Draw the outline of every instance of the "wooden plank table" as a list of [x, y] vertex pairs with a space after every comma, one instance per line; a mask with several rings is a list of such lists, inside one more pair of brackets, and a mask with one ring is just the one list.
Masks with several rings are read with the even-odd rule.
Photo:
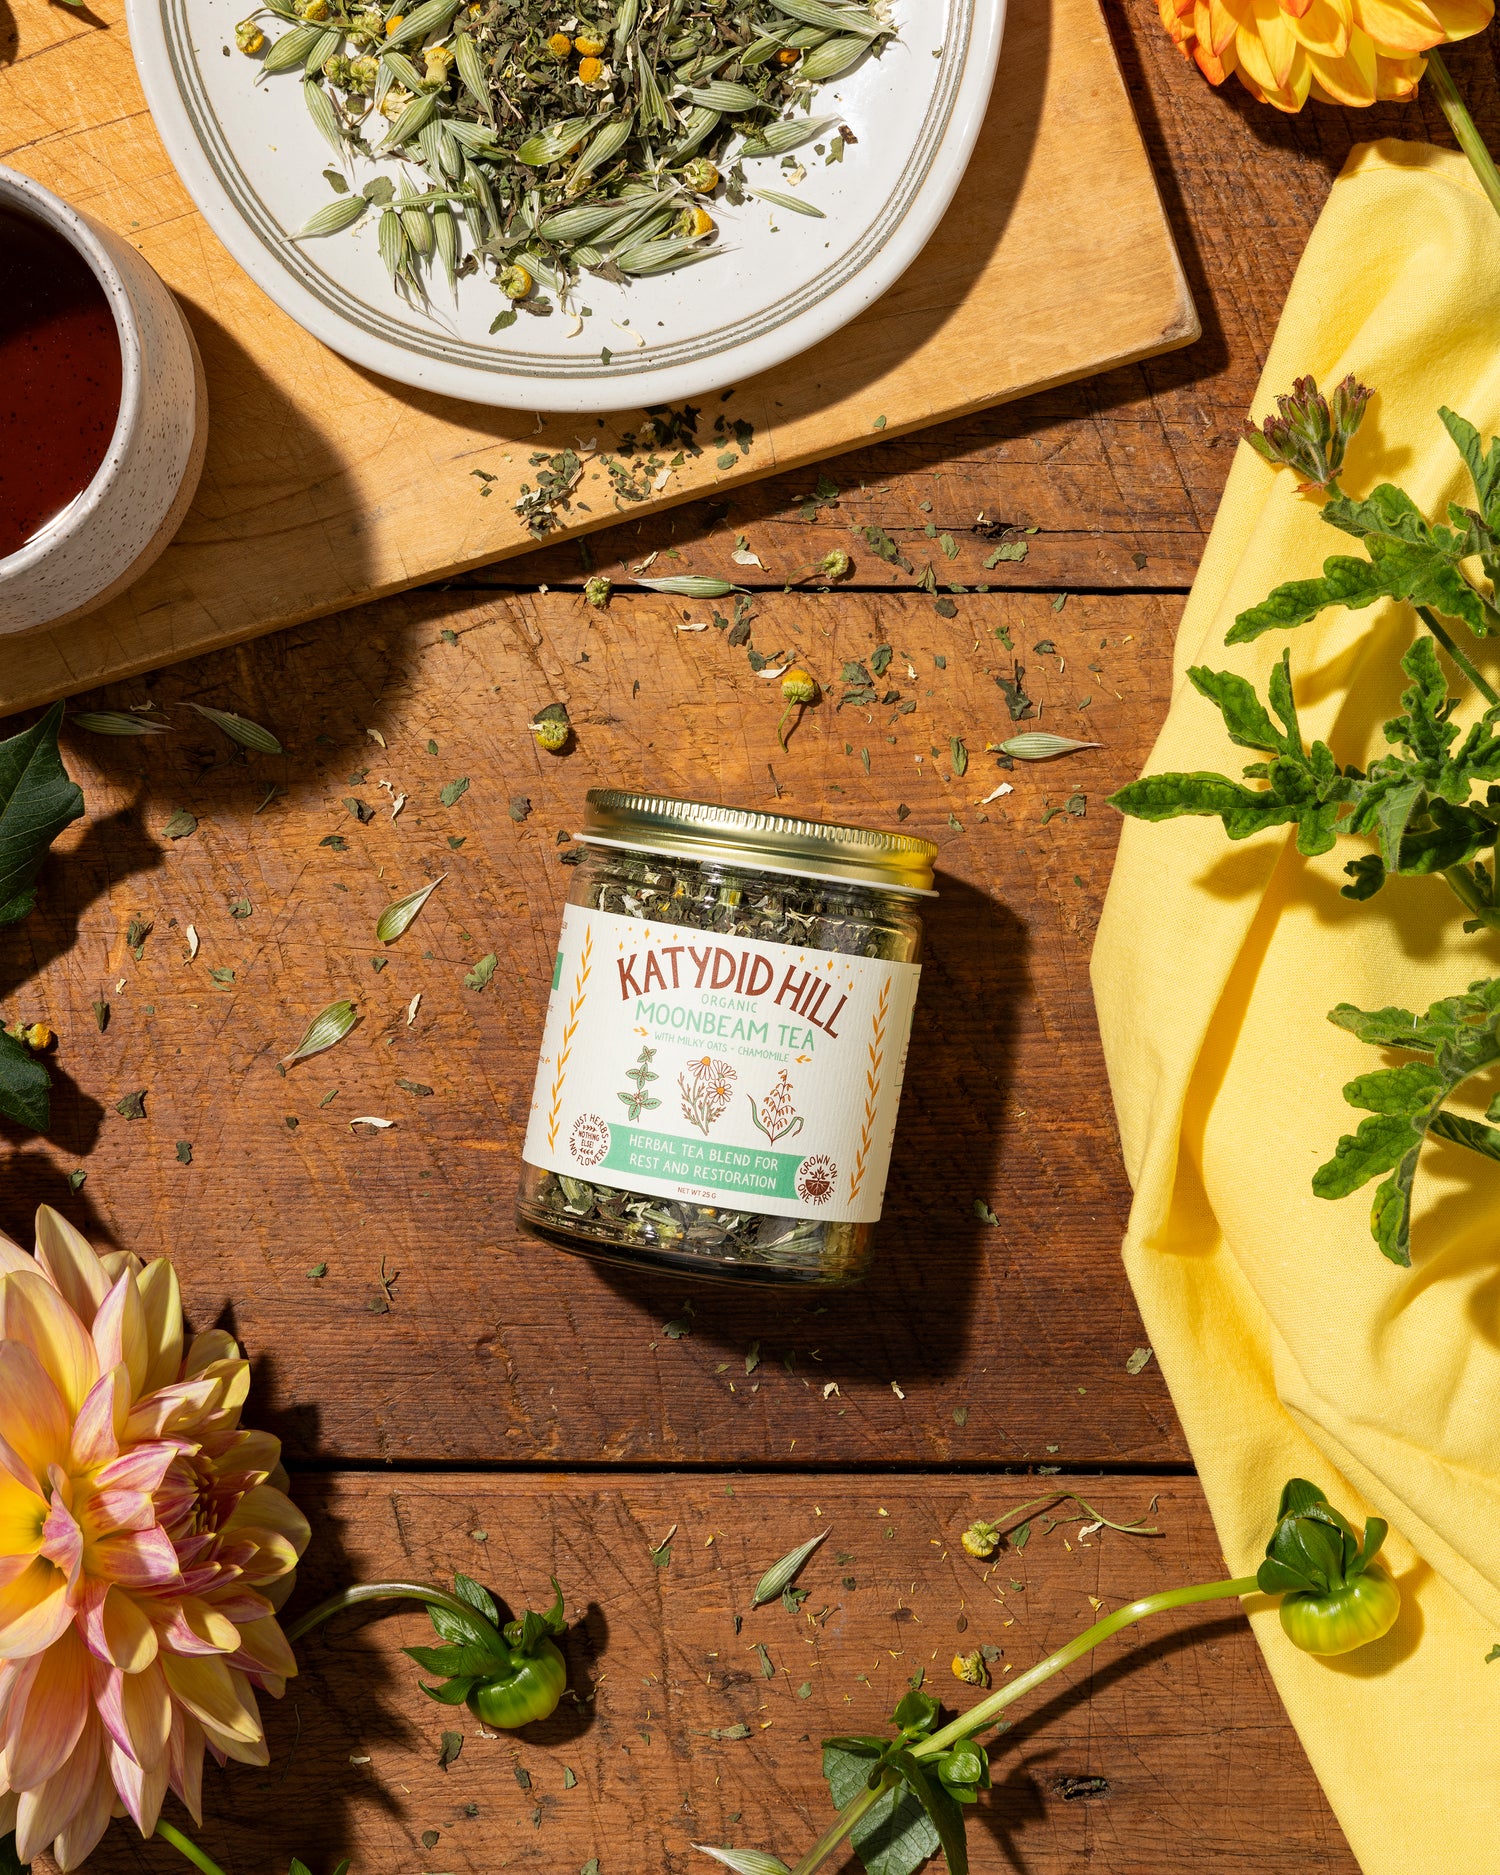
[[[0, 1225], [18, 1234], [37, 1199], [58, 1202], [100, 1241], [174, 1250], [196, 1321], [231, 1320], [255, 1359], [254, 1417], [278, 1431], [317, 1534], [301, 1598], [359, 1571], [470, 1569], [519, 1597], [558, 1571], [576, 1610], [574, 1715], [516, 1741], [467, 1736], [458, 1762], [439, 1770], [437, 1716], [397, 1652], [423, 1625], [412, 1615], [338, 1628], [305, 1646], [303, 1676], [271, 1718], [272, 1767], [209, 1776], [205, 1844], [236, 1875], [354, 1853], [356, 1870], [690, 1870], [698, 1840], [799, 1847], [825, 1812], [811, 1739], [878, 1715], [916, 1664], [942, 1684], [959, 1625], [1026, 1664], [1109, 1602], [1218, 1568], [1212, 1529], [1158, 1368], [1126, 1369], [1143, 1336], [1116, 1258], [1127, 1200], [1089, 1001], [1085, 965], [1115, 842], [1104, 795], [1140, 765], [1166, 703], [1171, 637], [1291, 273], [1328, 183], [1356, 139], [1443, 134], [1432, 108], [1278, 116], [1206, 87], [1166, 44], [1148, 0], [1128, 0], [1111, 23], [1206, 329], [1190, 350], [843, 458], [817, 506], [809, 470], [594, 537], [592, 563], [720, 572], [740, 534], [759, 552], [754, 645], [796, 651], [824, 670], [887, 641], [919, 709], [893, 726], [821, 707], [780, 755], [771, 697], [719, 633], [678, 634], [684, 607], [640, 595], [588, 612], [577, 543], [98, 692], [94, 705], [160, 699], [180, 730], [150, 744], [69, 736], [67, 757], [91, 804], [44, 874], [40, 911], [0, 939], [5, 1015], [46, 1016], [61, 1032], [55, 1136], [3, 1135]], [[779, 1300], [607, 1276], [518, 1238], [509, 1206], [564, 872], [557, 860], [589, 786], [624, 778], [673, 789], [887, 824], [899, 802], [943, 850], [928, 983], [875, 1278], [856, 1296]], [[1355, 1869], [1236, 1613], [1125, 1638], [1035, 1707], [1014, 1735], [974, 1837], [978, 1871]], [[1044, 1467], [1114, 1516], [1157, 1506], [1158, 1540], [1041, 1532], [987, 1584], [954, 1543], [968, 1518], [1034, 1496]], [[1004, 631], [1049, 722], [1103, 743], [1065, 768], [1015, 772], [1013, 795], [980, 807], [998, 775], [978, 751], [1003, 728]], [[823, 1519], [852, 1560], [812, 1572], [804, 1616], [747, 1608], [755, 1576]], [[340, 1050], [279, 1077], [274, 1066], [312, 1009], [357, 991], [365, 1020]], [[193, 697], [273, 723], [287, 755], [242, 759], [177, 706]], [[952, 620], [863, 544], [872, 525], [964, 587]], [[373, 922], [386, 901], [441, 869], [451, 877], [379, 974]], [[1451, 59], [1487, 135], [1500, 130], [1500, 87], [1485, 43]], [[853, 546], [855, 580], [833, 596], [783, 592], [786, 577], [834, 545]], [[550, 699], [569, 702], [579, 746], [560, 762], [539, 755], [523, 726]], [[989, 569], [978, 514], [1036, 528], [1026, 560]], [[164, 1871], [177, 1864], [118, 1825], [96, 1867]], [[411, 795], [403, 817], [361, 824], [344, 801], [383, 802], [382, 779]], [[507, 966], [477, 995], [461, 977], [490, 948]], [[356, 1138], [346, 1118], [375, 1111], [398, 1125]], [[190, 840], [161, 835], [179, 806], [200, 817]], [[133, 915], [153, 923], [138, 962], [125, 942]], [[144, 1087], [146, 1119], [124, 1121], [114, 1103]], [[947, 760], [953, 734], [976, 755], [962, 780]], [[459, 774], [472, 786], [451, 811], [436, 793]], [[114, 1013], [100, 1036], [88, 1005], [102, 994]], [[1087, 812], [1041, 817], [1078, 789]], [[669, 1567], [649, 1551], [677, 1523]]]

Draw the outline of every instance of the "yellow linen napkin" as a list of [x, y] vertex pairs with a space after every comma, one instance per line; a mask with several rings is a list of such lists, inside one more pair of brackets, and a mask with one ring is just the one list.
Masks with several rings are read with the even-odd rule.
[[[1353, 841], [1308, 861], [1282, 832], [1231, 845], [1217, 820], [1184, 819], [1155, 826], [1126, 822], [1091, 970], [1134, 1203], [1123, 1255], [1202, 1478], [1231, 1574], [1254, 1572], [1269, 1534], [1281, 1482], [1295, 1473], [1318, 1482], [1355, 1521], [1374, 1511], [1392, 1524], [1386, 1555], [1405, 1594], [1402, 1619], [1387, 1640], [1331, 1664], [1295, 1651], [1269, 1607], [1251, 1616], [1280, 1693], [1365, 1875], [1447, 1875], [1500, 1869], [1500, 1666], [1484, 1660], [1500, 1633], [1500, 1168], [1441, 1141], [1424, 1147], [1413, 1211], [1414, 1268], [1403, 1272], [1381, 1257], [1367, 1231], [1370, 1188], [1344, 1201], [1316, 1199], [1309, 1177], [1362, 1116], [1341, 1099], [1344, 1081], [1395, 1061], [1326, 1023], [1335, 1003], [1416, 1008], [1500, 971], [1500, 941], [1461, 933], [1462, 909], [1439, 880], [1395, 880], [1366, 905], [1341, 899], [1342, 863], [1367, 847]], [[1500, 229], [1464, 158], [1429, 146], [1387, 142], [1357, 148], [1333, 188], [1294, 281], [1253, 410], [1308, 372], [1328, 391], [1349, 370], [1377, 391], [1340, 480], [1352, 495], [1395, 480], [1430, 514], [1474, 496], [1435, 411], [1445, 403], [1490, 435], [1500, 432]], [[1317, 575], [1326, 556], [1363, 550], [1320, 520], [1317, 505], [1242, 444], [1179, 632], [1171, 710], [1146, 772], [1207, 769], [1236, 775], [1253, 754], [1230, 745], [1216, 710], [1187, 684], [1186, 667], [1202, 663], [1264, 682], [1288, 646], [1305, 737], [1328, 740], [1338, 760], [1363, 764], [1385, 748], [1379, 725], [1398, 707], [1398, 658], [1420, 627], [1408, 606], [1327, 612], [1314, 623], [1229, 650], [1222, 641], [1235, 616], [1285, 580]], [[1447, 667], [1466, 722], [1477, 714], [1472, 691]], [[1273, 1832], [1264, 1845], [1266, 1867], [1281, 1868]], [[1500, 656], [1477, 659], [1494, 680]]]

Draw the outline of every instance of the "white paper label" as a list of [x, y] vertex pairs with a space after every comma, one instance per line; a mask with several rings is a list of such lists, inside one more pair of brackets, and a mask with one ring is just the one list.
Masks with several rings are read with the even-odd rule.
[[868, 1223], [880, 1216], [920, 967], [650, 922], [571, 905], [565, 909], [525, 1146], [526, 1161], [545, 1170], [657, 1197], [779, 1216]]

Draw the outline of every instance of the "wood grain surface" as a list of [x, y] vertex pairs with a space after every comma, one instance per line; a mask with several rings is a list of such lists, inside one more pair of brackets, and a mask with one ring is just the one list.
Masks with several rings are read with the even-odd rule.
[[[732, 648], [704, 605], [621, 595], [601, 614], [573, 595], [410, 595], [116, 687], [91, 699], [113, 705], [158, 699], [173, 734], [124, 742], [70, 730], [66, 757], [90, 804], [44, 872], [36, 913], [0, 937], [0, 1003], [58, 1029], [56, 1120], [50, 1141], [12, 1134], [0, 1184], [0, 1224], [19, 1232], [38, 1199], [56, 1201], [94, 1237], [174, 1250], [199, 1320], [228, 1307], [261, 1366], [263, 1400], [294, 1455], [432, 1462], [1160, 1462], [1186, 1456], [1156, 1370], [1125, 1372], [1142, 1335], [1117, 1260], [1127, 1200], [1087, 988], [1086, 962], [1117, 832], [1105, 795], [1139, 769], [1164, 690], [1176, 604], [1151, 597], [962, 597], [951, 620], [927, 596], [844, 593], [758, 600], [748, 647]], [[683, 1287], [610, 1278], [517, 1234], [511, 1206], [567, 870], [560, 862], [589, 787], [617, 784], [895, 826], [936, 839], [941, 869], [876, 1277], [858, 1294], [787, 1300], [701, 1290], [686, 1339], [660, 1333], [682, 1311]], [[996, 679], [1019, 664], [1043, 725], [1105, 744], [1062, 763], [1002, 770], [984, 748], [1014, 729]], [[801, 656], [832, 691], [779, 750], [780, 689], [754, 673], [748, 652]], [[885, 641], [894, 651], [886, 679], [915, 711], [838, 709], [839, 669]], [[335, 1051], [278, 1072], [313, 1012], [344, 994], [360, 999], [361, 1027]], [[183, 706], [187, 698], [244, 712], [277, 731], [287, 755], [247, 758]], [[373, 936], [383, 906], [440, 873], [447, 877], [409, 933], [387, 951]], [[524, 726], [552, 700], [569, 705], [578, 746], [561, 760], [540, 753]], [[466, 990], [463, 975], [489, 951], [504, 960], [485, 992]], [[372, 1313], [383, 1263], [396, 1279], [388, 1312]], [[122, 1119], [116, 1103], [144, 1087], [145, 1119]], [[187, 839], [162, 832], [180, 808], [199, 818]], [[133, 917], [152, 924], [137, 961], [127, 938]], [[743, 1385], [750, 1341], [762, 1342], [763, 1372]], [[394, 1119], [388, 1132], [349, 1128], [363, 1114]], [[470, 786], [452, 809], [437, 794], [459, 777]], [[953, 775], [953, 737], [969, 751], [968, 773]], [[409, 799], [394, 822], [386, 782]], [[102, 1035], [90, 1005], [112, 1006]]]
[[[513, 505], [534, 454], [592, 442], [591, 461], [561, 531], [597, 529], [614, 510], [604, 457], [641, 419], [555, 419], [539, 429], [529, 413], [484, 410], [390, 384], [344, 361], [290, 323], [223, 251], [172, 172], [141, 100], [115, 0], [102, 0], [99, 20], [33, 0], [14, 0], [19, 51], [0, 75], [0, 155], [135, 241], [179, 296], [196, 331], [210, 380], [209, 457], [198, 497], [176, 543], [133, 589], [88, 621], [9, 642], [0, 665], [0, 708], [15, 708], [528, 548], [533, 540]], [[1005, 74], [961, 195], [922, 257], [853, 327], [712, 405], [714, 413], [753, 425], [754, 445], [725, 451], [704, 417], [703, 450], [666, 476], [649, 501], [666, 505], [846, 450], [878, 429], [895, 433], [1189, 340], [1197, 325], [1096, 0], [1014, 0], [1005, 42]]]
[[[1025, 1668], [1125, 1599], [1225, 1573], [1196, 1484], [1129, 1476], [1069, 1481], [1117, 1520], [1145, 1516], [1163, 1535], [1133, 1539], [1032, 1519], [1030, 1540], [986, 1569], [964, 1556], [956, 1539], [973, 1516], [1026, 1500], [1016, 1480], [895, 1475], [885, 1479], [646, 1475], [600, 1482], [565, 1474], [523, 1481], [477, 1476], [295, 1479], [319, 1534], [293, 1609], [352, 1577], [475, 1574], [519, 1608], [558, 1575], [578, 1624], [567, 1645], [575, 1701], [524, 1735], [487, 1735], [471, 1716], [426, 1701], [400, 1648], [432, 1635], [421, 1612], [343, 1618], [300, 1644], [301, 1672], [269, 1715], [271, 1765], [206, 1775], [203, 1845], [233, 1875], [285, 1868], [294, 1853], [321, 1871], [347, 1853], [362, 1871], [543, 1869], [569, 1875], [597, 1856], [600, 1875], [712, 1870], [693, 1842], [771, 1849], [792, 1862], [831, 1818], [817, 1742], [834, 1732], [877, 1730], [917, 1669], [952, 1709], [974, 1703], [948, 1666], [957, 1648], [995, 1647], [994, 1678]], [[970, 1833], [975, 1869], [1059, 1875], [1094, 1866], [1116, 1875], [1262, 1875], [1296, 1868], [1355, 1875], [1354, 1865], [1283, 1717], [1242, 1613], [1225, 1605], [1129, 1629], [1025, 1703], [995, 1755], [995, 1790], [972, 1814]], [[788, 1547], [827, 1526], [831, 1534], [799, 1580], [810, 1592], [800, 1614], [749, 1604], [756, 1579]], [[129, 1823], [117, 1823], [92, 1869], [166, 1874], [182, 1866], [162, 1843], [142, 1845]], [[461, 1754], [445, 1771], [437, 1763], [445, 1729], [463, 1731]], [[652, 1557], [672, 1528], [669, 1563]]]

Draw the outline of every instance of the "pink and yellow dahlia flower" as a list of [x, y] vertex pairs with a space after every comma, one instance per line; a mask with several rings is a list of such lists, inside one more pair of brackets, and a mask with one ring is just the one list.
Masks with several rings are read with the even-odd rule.
[[1351, 106], [1367, 106], [1379, 100], [1405, 100], [1414, 94], [1425, 70], [1424, 51], [1482, 32], [1493, 18], [1493, 0], [1158, 0], [1162, 22], [1180, 48], [1216, 86], [1233, 73], [1257, 99], [1287, 112], [1299, 111], [1308, 98]]
[[296, 1664], [276, 1617], [310, 1533], [284, 1492], [278, 1439], [238, 1426], [250, 1370], [232, 1337], [214, 1329], [185, 1346], [178, 1280], [168, 1260], [98, 1253], [56, 1211], [41, 1207], [34, 1257], [0, 1236], [0, 1828], [14, 1827], [22, 1863], [50, 1843], [62, 1870], [74, 1869], [95, 1846], [112, 1815], [128, 1813], [149, 1836], [169, 1787], [199, 1820], [203, 1755], [267, 1763], [255, 1692], [281, 1693]]

